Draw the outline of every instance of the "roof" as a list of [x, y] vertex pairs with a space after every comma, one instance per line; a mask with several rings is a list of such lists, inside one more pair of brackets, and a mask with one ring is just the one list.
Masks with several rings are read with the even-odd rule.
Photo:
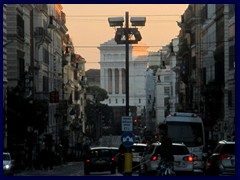
[[[183, 143], [172, 143], [172, 145], [177, 146], [187, 146]], [[159, 142], [156, 142], [151, 144], [155, 145], [161, 145], [161, 143]]]
[[218, 144], [235, 144], [235, 142], [233, 141], [222, 140], [218, 142], [220, 143]]
[[133, 146], [148, 146], [144, 143], [134, 143]]
[[116, 147], [109, 147], [105, 146], [107, 147], [91, 147], [90, 150], [97, 150], [100, 149], [98, 150], [103, 149], [119, 149]]

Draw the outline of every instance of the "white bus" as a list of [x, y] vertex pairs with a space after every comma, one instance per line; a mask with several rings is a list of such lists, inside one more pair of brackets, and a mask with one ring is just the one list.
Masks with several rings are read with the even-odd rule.
[[204, 164], [205, 166], [204, 158], [205, 136], [205, 132], [203, 123], [201, 118], [195, 114], [193, 113], [176, 112], [170, 114], [166, 117], [165, 122], [167, 124], [168, 128], [168, 133], [172, 140], [172, 142], [179, 143], [183, 143], [187, 146], [189, 150], [194, 156], [194, 172], [203, 173], [204, 171]]

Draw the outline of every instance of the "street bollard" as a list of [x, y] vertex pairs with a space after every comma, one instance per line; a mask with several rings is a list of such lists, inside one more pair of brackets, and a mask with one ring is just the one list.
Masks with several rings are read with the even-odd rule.
[[128, 152], [126, 152], [124, 158], [125, 158], [124, 163], [124, 170], [123, 175], [126, 176], [132, 176], [132, 153]]

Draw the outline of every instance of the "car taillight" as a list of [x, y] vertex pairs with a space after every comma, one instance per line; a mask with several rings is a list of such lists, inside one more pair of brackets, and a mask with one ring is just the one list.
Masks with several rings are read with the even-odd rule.
[[155, 161], [159, 158], [156, 156], [152, 156], [151, 160], [154, 161]]
[[114, 161], [115, 161], [115, 158], [113, 156], [111, 160]]
[[182, 159], [189, 162], [193, 162], [194, 161], [194, 157], [192, 156], [187, 156]]
[[188, 156], [187, 161], [189, 162], [193, 162], [193, 158], [194, 160], [193, 156]]
[[88, 159], [87, 158], [86, 163], [89, 163], [91, 161]]

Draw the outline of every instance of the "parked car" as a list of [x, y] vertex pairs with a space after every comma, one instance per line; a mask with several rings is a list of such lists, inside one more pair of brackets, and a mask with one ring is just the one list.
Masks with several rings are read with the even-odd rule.
[[11, 157], [10, 153], [6, 152], [3, 152], [3, 174], [6, 175], [13, 175], [14, 173], [14, 160], [11, 159]]
[[209, 157], [207, 161], [206, 174], [207, 175], [235, 175], [235, 142], [231, 141], [227, 141], [223, 140], [224, 141], [219, 141], [212, 153]]
[[116, 173], [116, 164], [115, 159], [114, 157], [116, 152], [114, 148], [108, 147], [92, 147], [88, 152], [84, 161], [84, 174], [89, 176], [90, 172], [97, 172], [110, 171], [112, 175]]
[[[178, 143], [173, 143], [174, 163], [174, 170], [177, 175], [184, 174], [184, 175], [189, 174], [189, 175], [193, 174], [193, 157], [190, 153], [188, 149], [184, 144]], [[152, 143], [142, 157], [140, 164], [141, 164], [139, 172], [139, 175], [155, 175], [157, 171], [157, 168], [161, 159], [159, 153], [161, 142], [156, 142], [158, 143]]]

